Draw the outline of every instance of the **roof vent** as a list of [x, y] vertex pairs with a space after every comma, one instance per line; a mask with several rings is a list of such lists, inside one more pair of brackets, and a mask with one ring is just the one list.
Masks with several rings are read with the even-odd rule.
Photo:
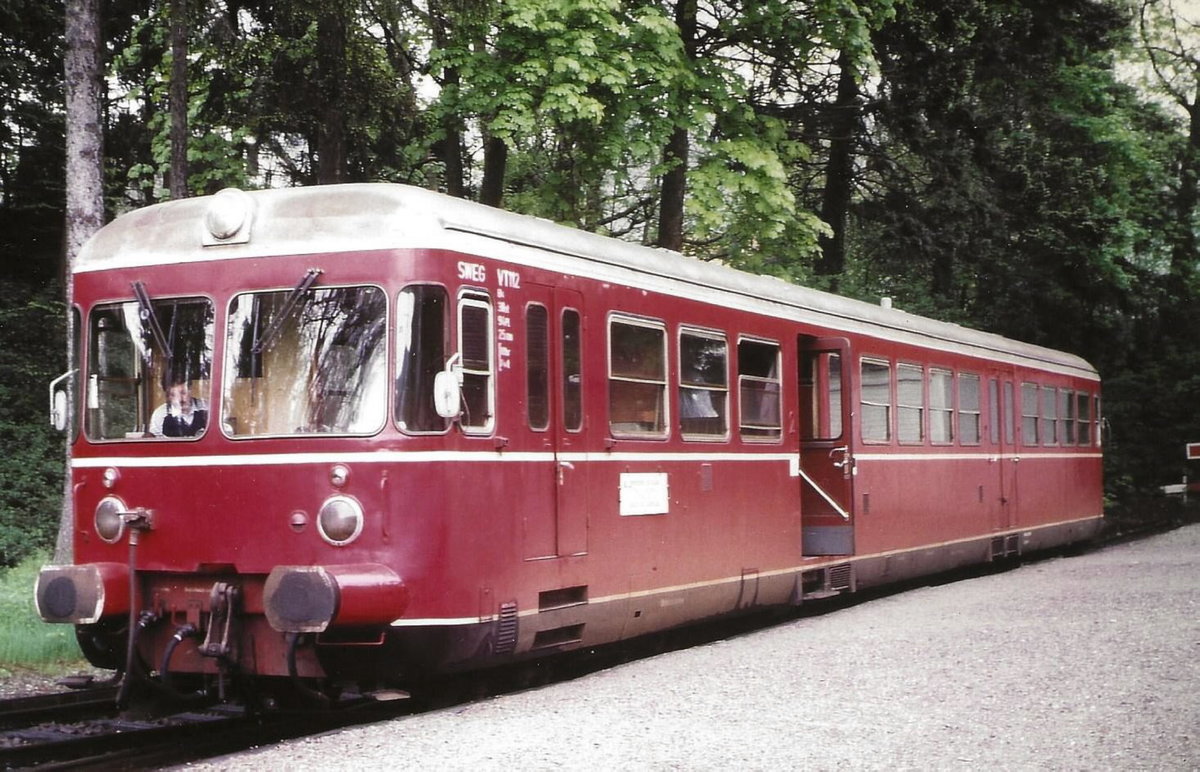
[[891, 297], [885, 296], [880, 298], [880, 306], [885, 309], [891, 309], [893, 306], [893, 302]]

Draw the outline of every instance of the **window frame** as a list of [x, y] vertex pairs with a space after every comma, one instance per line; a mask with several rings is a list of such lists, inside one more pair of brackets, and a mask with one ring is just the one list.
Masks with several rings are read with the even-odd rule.
[[[926, 370], [924, 365], [905, 362], [897, 362], [894, 369], [895, 387], [895, 401], [894, 410], [896, 418], [896, 441], [902, 445], [924, 445], [928, 436], [927, 423], [928, 387], [926, 381]], [[916, 404], [906, 402], [903, 394], [905, 383], [912, 384], [912, 380], [906, 381], [900, 377], [903, 371], [915, 372], [915, 383], [919, 392]], [[914, 438], [905, 436], [904, 429], [906, 423], [903, 417], [907, 411], [915, 410], [917, 415], [916, 427], [918, 436]]]
[[[456, 353], [460, 355], [459, 361], [464, 379], [462, 398], [465, 403], [468, 396], [464, 380], [468, 377], [484, 378], [487, 418], [484, 424], [468, 424], [465, 420], [469, 412], [465, 409], [456, 422], [464, 434], [471, 436], [489, 436], [494, 432], [496, 423], [496, 393], [495, 308], [489, 291], [473, 287], [464, 287], [458, 291], [455, 313], [455, 328]], [[468, 367], [464, 351], [464, 313], [465, 308], [483, 308], [486, 312], [486, 349], [488, 358], [486, 371]]]
[[[385, 403], [381, 421], [371, 429], [359, 431], [342, 431], [266, 432], [259, 434], [233, 433], [227, 424], [230, 418], [227, 402], [227, 391], [231, 378], [240, 377], [234, 374], [234, 368], [229, 367], [229, 350], [223, 354], [221, 400], [221, 431], [225, 437], [236, 442], [273, 438], [292, 438], [297, 439], [347, 437], [368, 437], [377, 435], [385, 429], [391, 419], [394, 406], [394, 383], [390, 379], [391, 372], [393, 312], [392, 299], [385, 287], [377, 282], [364, 281], [332, 284], [315, 284], [307, 291], [311, 293], [340, 290], [376, 290], [383, 301], [383, 338], [379, 343], [383, 348], [383, 398]], [[229, 326], [234, 318], [233, 310], [235, 301], [243, 295], [258, 296], [273, 294], [288, 295], [294, 288], [284, 287], [235, 290], [230, 294], [225, 307], [223, 342], [227, 349], [229, 345]]]
[[[958, 424], [957, 436], [960, 445], [974, 447], [982, 444], [983, 436], [982, 418], [984, 410], [983, 379], [979, 373], [961, 371], [956, 373], [955, 382], [957, 401], [956, 409]], [[975, 398], [973, 407], [964, 404], [962, 387], [964, 380], [975, 382]], [[969, 439], [963, 429], [964, 415], [971, 418], [966, 424], [974, 428], [974, 439]]]
[[989, 425], [988, 432], [989, 444], [996, 446], [1001, 445], [1001, 414], [1000, 410], [1001, 400], [1001, 391], [1000, 380], [995, 377], [988, 377], [988, 396], [989, 402], [988, 407]]
[[[894, 381], [894, 374], [893, 365], [890, 359], [874, 356], [864, 355], [859, 357], [858, 386], [858, 399], [860, 416], [859, 421], [860, 425], [859, 432], [860, 439], [864, 444], [881, 445], [891, 444], [894, 435], [893, 423], [894, 405], [894, 399], [892, 385]], [[881, 367], [887, 372], [886, 387], [888, 403], [869, 402], [866, 399], [866, 391], [864, 387], [864, 368], [868, 365]], [[885, 408], [884, 437], [867, 437], [866, 407]]]
[[1068, 388], [1060, 388], [1059, 393], [1058, 410], [1059, 432], [1060, 441], [1063, 447], [1074, 447], [1076, 443], [1075, 396], [1075, 390]]
[[[560, 309], [559, 318], [559, 335], [554, 344], [558, 346], [562, 393], [560, 416], [562, 421], [562, 430], [571, 433], [583, 433], [586, 423], [585, 401], [583, 384], [584, 374], [583, 336], [584, 322], [583, 315], [580, 309], [568, 306]], [[575, 347], [574, 356], [569, 356], [567, 332], [568, 328], [567, 317], [569, 313], [574, 316], [575, 337], [574, 342]], [[569, 372], [568, 364], [573, 361], [578, 365], [578, 373]]]
[[[810, 350], [802, 345], [798, 353], [800, 415], [799, 416], [801, 442], [836, 442], [842, 440], [846, 431], [845, 413], [843, 401], [846, 397], [845, 380], [845, 361], [853, 359], [842, 349], [826, 349]], [[826, 422], [829, 430], [823, 431]]]
[[[1089, 391], [1076, 391], [1075, 396], [1076, 400], [1077, 442], [1079, 447], [1091, 447], [1098, 443], [1094, 435], [1099, 433], [1095, 430], [1094, 415], [1098, 415], [1098, 397]], [[1079, 410], [1080, 406], [1085, 410]]]
[[[928, 371], [928, 400], [929, 440], [932, 445], [941, 446], [949, 446], [955, 444], [957, 434], [954, 422], [956, 409], [954, 372], [951, 368], [931, 367]], [[939, 421], [935, 421], [935, 416], [944, 420], [945, 437], [939, 434], [937, 430], [943, 426]], [[935, 395], [940, 395], [939, 399], [944, 397], [946, 404], [935, 404]], [[935, 388], [935, 382], [944, 381], [943, 389]]]
[[[685, 441], [729, 442], [731, 438], [730, 403], [729, 396], [730, 352], [728, 336], [724, 331], [688, 325], [680, 325], [677, 331], [676, 394], [679, 404], [679, 419], [680, 437]], [[720, 387], [700, 382], [685, 382], [683, 370], [685, 362], [684, 357], [683, 340], [686, 336], [721, 342], [724, 354], [723, 381]], [[683, 423], [685, 419], [683, 406], [685, 389], [704, 391], [711, 395], [720, 394], [722, 404], [718, 409], [718, 416], [722, 421], [721, 432], [704, 432], [686, 431]]]
[[[783, 434], [783, 349], [779, 341], [768, 338], [744, 334], [738, 336], [736, 345], [738, 404], [738, 435], [742, 441], [757, 444], [778, 444], [782, 442]], [[777, 427], [751, 425], [746, 422], [745, 386], [748, 383], [759, 383], [767, 386], [774, 384], [779, 422]], [[743, 372], [742, 344], [748, 344], [774, 347], [775, 352], [774, 377], [753, 375]], [[775, 434], [754, 434], [755, 431], [775, 432]], [[770, 390], [763, 388], [764, 393]]]
[[[524, 351], [525, 355], [525, 420], [527, 428], [534, 432], [543, 433], [549, 431], [554, 413], [551, 376], [551, 347], [555, 344], [551, 339], [550, 310], [545, 303], [530, 300], [525, 306], [523, 322], [525, 327]], [[534, 342], [530, 334], [534, 331], [533, 322], [533, 309], [541, 310], [542, 322], [540, 347], [541, 353], [540, 370], [535, 371]], [[541, 403], [540, 424], [535, 423], [534, 405]], [[541, 394], [535, 394], [535, 385], [539, 387]]]
[[[215, 375], [224, 365], [217, 359], [218, 341], [224, 332], [219, 317], [220, 306], [212, 296], [204, 293], [150, 296], [151, 305], [174, 302], [207, 303], [210, 316], [211, 347], [207, 350], [208, 378], [193, 378], [190, 382], [207, 381], [207, 388], [193, 397], [205, 402], [208, 412], [205, 428], [196, 435], [175, 437], [151, 435], [150, 428], [154, 413], [165, 401], [161, 383], [166, 369], [158, 366], [148, 367], [135, 346], [130, 352], [134, 366], [132, 375], [122, 378], [131, 382], [138, 421], [144, 413], [145, 424], [141, 432], [133, 428], [118, 436], [104, 436], [99, 432], [93, 432], [93, 421], [99, 421], [101, 408], [89, 406], [100, 379], [114, 378], [100, 373], [98, 331], [95, 327], [97, 313], [114, 313], [123, 315], [125, 305], [139, 306], [136, 297], [119, 297], [98, 301], [89, 306], [85, 315], [79, 306], [72, 306], [76, 313], [74, 346], [80, 387], [75, 401], [83, 406], [78, 412], [73, 404], [70, 409], [73, 416], [72, 441], [82, 435], [89, 444], [104, 444], [124, 442], [197, 442], [209, 434], [220, 421], [221, 399], [214, 397]], [[157, 343], [151, 343], [151, 360], [158, 349]], [[81, 361], [79, 351], [84, 353], [87, 361]], [[122, 332], [131, 339], [127, 326]]]
[[[669, 346], [667, 340], [667, 325], [663, 320], [623, 313], [611, 313], [608, 318], [606, 346], [608, 398], [607, 404], [608, 416], [608, 429], [612, 437], [620, 439], [662, 440], [669, 437], [671, 429], [670, 401], [667, 397], [670, 373]], [[661, 379], [644, 378], [633, 375], [615, 375], [614, 370], [613, 346], [615, 325], [621, 325], [657, 331], [660, 335], [661, 353]], [[619, 428], [613, 419], [614, 409], [613, 391], [614, 383], [628, 383], [658, 386], [657, 428], [646, 430]]]
[[1021, 445], [1025, 447], [1036, 447], [1040, 445], [1040, 410], [1039, 403], [1041, 388], [1036, 382], [1021, 381]]
[[[397, 429], [406, 435], [415, 436], [441, 436], [450, 432], [454, 422], [446, 418], [442, 419], [443, 428], [435, 430], [418, 430], [410, 428], [405, 424], [400, 405], [397, 401], [400, 395], [399, 380], [401, 376], [402, 362], [398, 348], [401, 343], [399, 326], [401, 322], [400, 305], [400, 296], [415, 287], [434, 288], [441, 291], [444, 304], [442, 323], [442, 364], [440, 369], [444, 369], [450, 348], [455, 339], [452, 327], [452, 296], [447, 286], [439, 282], [410, 282], [399, 289], [395, 296], [395, 317], [393, 321], [395, 338], [391, 343], [394, 368], [390, 398], [393, 414], [392, 418]], [[431, 381], [429, 398], [433, 398]]]
[[1042, 446], [1056, 446], [1060, 444], [1058, 426], [1058, 405], [1059, 399], [1058, 388], [1053, 386], [1041, 385], [1040, 390], [1041, 409], [1040, 407], [1041, 423], [1039, 429]]

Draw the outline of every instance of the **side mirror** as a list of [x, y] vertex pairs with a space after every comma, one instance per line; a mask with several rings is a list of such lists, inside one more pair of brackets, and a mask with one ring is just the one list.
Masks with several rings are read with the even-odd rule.
[[70, 407], [68, 395], [68, 386], [63, 382], [75, 375], [76, 371], [72, 370], [58, 377], [50, 383], [49, 390], [50, 412], [49, 416], [51, 425], [58, 431], [66, 431], [70, 422]]
[[456, 353], [447, 362], [444, 370], [436, 374], [434, 381], [434, 404], [435, 410], [440, 417], [447, 419], [457, 419], [461, 414], [461, 402], [462, 368], [460, 362], [461, 354]]

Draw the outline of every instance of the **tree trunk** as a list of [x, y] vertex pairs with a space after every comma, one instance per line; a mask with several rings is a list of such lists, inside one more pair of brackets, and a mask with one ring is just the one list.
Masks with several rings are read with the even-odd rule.
[[859, 89], [850, 57], [845, 50], [839, 54], [838, 64], [840, 71], [837, 94], [830, 120], [829, 156], [826, 166], [826, 181], [822, 205], [822, 218], [832, 231], [831, 235], [821, 237], [822, 256], [817, 266], [818, 275], [839, 276], [845, 269], [845, 234], [852, 191], [853, 152], [858, 124]]
[[[442, 160], [445, 192], [450, 196], [461, 198], [466, 195], [464, 164], [462, 149], [462, 127], [456, 103], [453, 109], [444, 110], [441, 121], [443, 137], [434, 150]], [[446, 13], [448, 4], [437, 0], [428, 2], [430, 27], [435, 48], [445, 50], [450, 46], [451, 24]], [[449, 93], [454, 100], [458, 97], [461, 80], [458, 68], [451, 66], [445, 69], [441, 86], [444, 95]]]
[[[689, 139], [687, 125], [681, 116], [676, 116], [676, 126], [663, 153], [663, 161], [666, 171], [663, 176], [660, 203], [658, 246], [680, 252], [683, 247], [684, 208], [686, 191], [686, 178], [689, 160]], [[688, 62], [695, 61], [697, 51], [697, 0], [678, 0], [675, 10], [675, 18]]]
[[317, 184], [331, 184], [347, 181], [348, 171], [344, 115], [342, 107], [345, 90], [346, 23], [344, 10], [340, 2], [328, 2], [322, 6], [318, 16], [317, 57], [317, 69], [321, 82], [320, 92], [323, 103], [320, 112], [317, 147], [318, 165]]
[[169, 94], [170, 130], [170, 169], [169, 192], [171, 200], [186, 198], [189, 194], [187, 149], [188, 141], [188, 74], [187, 69], [188, 45], [187, 0], [170, 0], [170, 42], [172, 58], [171, 80]]
[[[104, 215], [102, 166], [101, 77], [101, 53], [99, 0], [68, 0], [66, 7], [66, 50], [64, 66], [66, 101], [66, 210], [64, 264], [64, 282], [66, 290], [68, 349], [68, 369], [76, 368], [74, 347], [69, 343], [75, 335], [72, 311], [73, 297], [71, 277], [75, 258], [84, 242], [102, 226]], [[56, 543], [54, 561], [61, 563], [70, 562], [72, 557], [73, 513], [72, 508], [71, 453], [68, 439], [66, 450], [66, 473], [59, 532]], [[71, 405], [79, 402], [72, 392]]]
[[686, 186], [686, 177], [689, 153], [689, 141], [687, 129], [680, 127], [675, 129], [664, 152], [663, 161], [668, 168], [663, 178], [660, 200], [660, 217], [659, 221], [658, 246], [670, 250], [681, 251], [683, 247], [683, 229]]
[[[440, 144], [444, 170], [444, 182], [446, 193], [451, 196], [461, 198], [465, 196], [464, 167], [462, 148], [461, 126], [457, 115], [448, 111], [443, 120], [443, 128], [444, 136]], [[459, 74], [456, 68], [449, 68], [445, 75], [445, 87], [452, 87], [456, 93], [460, 82]]]
[[480, 202], [498, 208], [503, 205], [504, 181], [507, 164], [508, 147], [504, 140], [494, 136], [490, 136], [486, 142], [484, 154], [484, 171], [480, 194]]
[[1181, 154], [1179, 187], [1176, 194], [1175, 213], [1178, 234], [1172, 248], [1171, 275], [1177, 285], [1170, 289], [1177, 291], [1182, 290], [1194, 268], [1197, 251], [1197, 241], [1193, 223], [1197, 206], [1200, 201], [1200, 92], [1193, 99], [1187, 110], [1189, 122], [1188, 141]]

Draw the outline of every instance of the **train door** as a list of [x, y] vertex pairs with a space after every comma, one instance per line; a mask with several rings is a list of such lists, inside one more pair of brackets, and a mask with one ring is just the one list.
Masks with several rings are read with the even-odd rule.
[[852, 439], [848, 382], [848, 342], [843, 339], [816, 338], [811, 336], [799, 336], [799, 382], [801, 433], [799, 472], [801, 491], [802, 551], [805, 556], [854, 554], [854, 539], [852, 512], [854, 451]]
[[587, 550], [587, 485], [588, 467], [584, 460], [586, 426], [582, 401], [582, 296], [574, 291], [527, 283], [522, 289], [525, 316], [526, 410], [529, 427], [542, 436], [544, 449], [549, 452], [536, 479], [545, 480], [549, 485], [543, 492], [530, 497], [525, 508], [524, 554], [527, 560], [585, 554]]
[[1020, 457], [1017, 449], [1016, 422], [1016, 400], [1013, 373], [1009, 370], [997, 370], [990, 374], [988, 384], [989, 426], [989, 440], [992, 450], [990, 458], [994, 462], [998, 495], [993, 497], [991, 507], [991, 523], [993, 530], [1001, 531], [1011, 528], [1015, 524], [1018, 496], [1017, 475]]

